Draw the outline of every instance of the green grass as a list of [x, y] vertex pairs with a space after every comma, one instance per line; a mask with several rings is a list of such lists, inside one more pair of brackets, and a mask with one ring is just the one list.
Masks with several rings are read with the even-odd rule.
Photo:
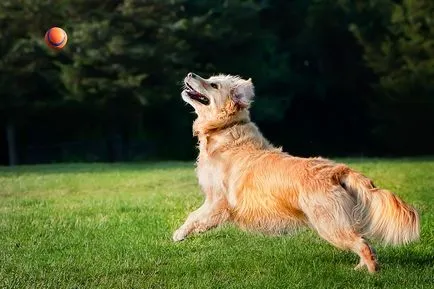
[[413, 159], [393, 160], [343, 160], [374, 179], [376, 185], [392, 190], [417, 207], [421, 213], [422, 231], [421, 241], [405, 247], [392, 247], [376, 246], [382, 268], [379, 274], [373, 276], [363, 271], [352, 271], [358, 260], [354, 254], [337, 250], [308, 230], [292, 237], [268, 237], [258, 234], [242, 232], [230, 224], [179, 243], [171, 242], [172, 232], [182, 223], [189, 212], [199, 206], [203, 200], [194, 177], [193, 163], [44, 165], [0, 169], [0, 288], [434, 288], [434, 160]]

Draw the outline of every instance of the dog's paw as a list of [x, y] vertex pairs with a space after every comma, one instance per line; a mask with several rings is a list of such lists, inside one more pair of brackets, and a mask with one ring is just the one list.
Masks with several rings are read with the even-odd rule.
[[360, 261], [360, 263], [354, 267], [354, 270], [358, 271], [363, 270], [363, 269], [366, 265], [362, 262], [364, 261]]
[[172, 237], [172, 238], [174, 242], [178, 242], [184, 240], [186, 238], [186, 234], [184, 230], [183, 229], [179, 229], [175, 231]]

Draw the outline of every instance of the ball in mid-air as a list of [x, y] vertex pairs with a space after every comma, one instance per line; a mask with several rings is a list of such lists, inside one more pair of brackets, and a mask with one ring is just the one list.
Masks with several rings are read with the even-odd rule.
[[52, 48], [60, 50], [61, 49], [66, 45], [67, 41], [67, 35], [65, 31], [61, 28], [57, 27], [52, 27], [46, 32], [45, 37], [45, 41], [48, 46]]

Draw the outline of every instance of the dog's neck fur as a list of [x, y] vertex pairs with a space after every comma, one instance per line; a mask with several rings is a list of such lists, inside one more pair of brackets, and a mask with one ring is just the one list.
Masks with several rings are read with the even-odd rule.
[[236, 125], [242, 124], [246, 124], [250, 122], [250, 117], [248, 111], [241, 111], [236, 114], [230, 115], [223, 114], [219, 117], [215, 119], [211, 120], [206, 119], [199, 117], [194, 121], [193, 126], [193, 135], [198, 137], [203, 136], [208, 136], [215, 133], [228, 129]]
[[[226, 150], [226, 148], [233, 148], [239, 146], [247, 147], [250, 149], [277, 149], [264, 138], [255, 124], [251, 122], [248, 110], [237, 111], [237, 114], [226, 115], [216, 119], [210, 120], [199, 117], [194, 121], [193, 128], [193, 135], [198, 137], [200, 154], [210, 155], [218, 151], [222, 152]], [[277, 150], [281, 150], [279, 147]]]

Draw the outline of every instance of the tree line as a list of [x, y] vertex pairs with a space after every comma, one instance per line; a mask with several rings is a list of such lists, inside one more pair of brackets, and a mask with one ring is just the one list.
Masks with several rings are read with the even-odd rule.
[[[4, 129], [0, 142], [0, 163], [27, 163], [37, 151], [29, 152], [29, 147], [49, 148], [55, 144], [89, 140], [105, 140], [98, 149], [108, 151], [100, 161], [140, 159], [140, 154], [124, 153], [135, 143], [150, 143], [150, 153], [141, 158], [190, 159], [194, 157], [194, 140], [191, 136], [192, 113], [180, 100], [181, 80], [190, 71], [206, 76], [216, 73], [229, 73], [253, 78], [257, 95], [252, 110], [252, 116], [269, 139], [293, 154], [310, 155], [404, 155], [431, 154], [434, 142], [434, 2], [429, 0], [375, 0], [361, 1], [339, 0], [126, 0], [100, 1], [78, 0], [49, 1], [44, 0], [4, 0], [0, 4], [0, 124]], [[53, 26], [62, 27], [68, 34], [68, 43], [63, 51], [54, 51], [45, 45], [43, 37], [46, 30]], [[69, 154], [41, 157], [40, 161], [87, 160], [86, 153], [76, 153], [76, 157]], [[120, 147], [121, 156], [114, 157]]]

